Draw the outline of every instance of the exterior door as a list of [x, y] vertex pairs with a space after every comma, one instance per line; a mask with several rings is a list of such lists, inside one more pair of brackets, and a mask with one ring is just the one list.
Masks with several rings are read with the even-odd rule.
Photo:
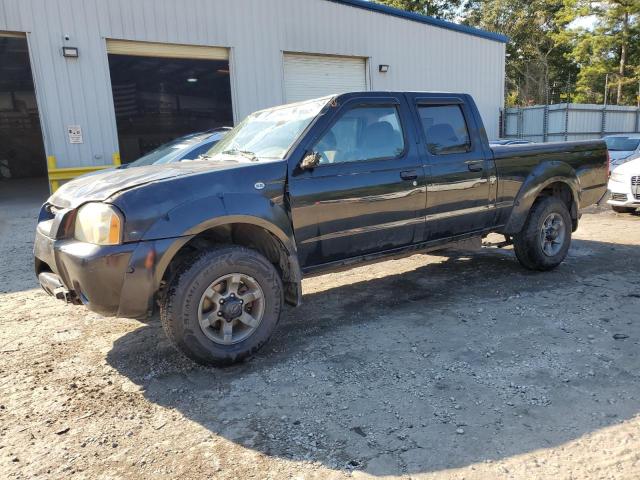
[[297, 167], [290, 168], [289, 191], [294, 229], [302, 267], [307, 269], [322, 264], [405, 246], [414, 242], [423, 235], [425, 199], [425, 177], [415, 139], [407, 103], [404, 97], [385, 94], [373, 94], [365, 100], [358, 98], [345, 102], [313, 137], [306, 151], [320, 154], [320, 164], [312, 170], [301, 170]]
[[473, 115], [462, 98], [450, 97], [437, 97], [421, 98], [415, 95], [413, 99], [424, 139], [424, 153], [427, 159], [426, 166], [428, 177], [427, 188], [426, 238], [431, 241], [483, 229], [494, 222], [495, 204], [490, 198], [492, 194], [491, 182], [495, 182], [494, 162], [487, 154], [479, 139], [480, 133]]

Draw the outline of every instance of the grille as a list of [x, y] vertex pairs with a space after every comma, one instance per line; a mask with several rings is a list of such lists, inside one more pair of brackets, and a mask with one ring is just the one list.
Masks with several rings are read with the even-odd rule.
[[635, 176], [631, 177], [631, 185], [635, 186], [640, 185], [640, 176]]
[[627, 196], [626, 194], [618, 193], [612, 193], [611, 195], [611, 199], [615, 201], [626, 202], [627, 200]]

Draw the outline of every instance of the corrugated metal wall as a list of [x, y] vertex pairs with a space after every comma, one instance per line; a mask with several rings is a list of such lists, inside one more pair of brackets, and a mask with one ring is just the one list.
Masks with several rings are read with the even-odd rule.
[[[56, 156], [59, 166], [86, 166], [110, 164], [113, 153], [119, 151], [106, 50], [106, 38], [228, 47], [231, 53], [230, 65], [235, 119], [239, 120], [254, 110], [283, 103], [283, 52], [299, 52], [368, 57], [371, 88], [383, 90], [424, 90], [464, 92], [474, 94], [491, 138], [498, 135], [499, 111], [503, 103], [505, 44], [495, 41], [323, 0], [0, 0], [0, 30], [27, 32], [45, 138], [47, 153]], [[85, 143], [70, 146], [65, 130], [67, 125], [82, 125]], [[64, 44], [80, 48], [79, 59], [63, 59], [60, 49]], [[390, 71], [384, 75], [377, 71], [377, 64], [390, 64]], [[64, 42], [64, 35], [70, 35], [70, 41]]]
[[554, 104], [547, 107], [547, 128], [545, 133], [545, 105], [520, 108], [506, 108], [505, 113], [505, 137], [522, 138], [537, 142], [566, 141], [597, 139], [607, 134], [630, 133], [640, 133], [640, 108], [628, 106], [585, 104]]

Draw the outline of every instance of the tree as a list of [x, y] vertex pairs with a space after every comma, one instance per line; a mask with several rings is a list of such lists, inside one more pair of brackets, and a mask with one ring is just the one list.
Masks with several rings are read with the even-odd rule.
[[462, 3], [464, 3], [463, 0], [446, 1], [440, 0], [374, 0], [378, 3], [385, 4], [389, 6], [416, 13], [418, 13], [442, 19], [454, 19]]
[[507, 104], [536, 104], [560, 100], [560, 94], [567, 92], [571, 80], [576, 78], [577, 66], [566, 57], [569, 47], [555, 41], [554, 37], [560, 33], [566, 24], [556, 16], [564, 7], [564, 0], [473, 0], [467, 2], [463, 17], [466, 24], [507, 35], [510, 40], [506, 47]]
[[576, 29], [566, 32], [558, 38], [558, 42], [563, 42], [571, 46], [568, 56], [576, 62], [580, 68], [576, 90], [578, 101], [602, 103], [605, 99], [605, 77], [609, 79], [610, 90], [606, 92], [608, 96], [607, 101], [619, 104], [635, 104], [640, 72], [639, 64], [640, 58], [640, 0], [612, 0], [600, 2], [590, 2], [586, 0], [567, 1], [562, 15], [569, 20], [591, 15], [595, 20], [593, 29]]

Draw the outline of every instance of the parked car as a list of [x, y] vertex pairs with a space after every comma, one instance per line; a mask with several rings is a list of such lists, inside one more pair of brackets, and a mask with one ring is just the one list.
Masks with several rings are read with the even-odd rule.
[[607, 202], [616, 213], [634, 213], [640, 206], [640, 152], [629, 158], [626, 162], [616, 167], [611, 173], [608, 185], [610, 196]]
[[522, 139], [498, 139], [496, 140], [492, 140], [488, 142], [491, 147], [496, 146], [517, 145], [521, 145], [530, 144], [534, 142]]
[[618, 135], [610, 135], [604, 137], [610, 155], [611, 165], [611, 170], [629, 160], [635, 155], [640, 154], [640, 134], [622, 134]]
[[143, 156], [132, 162], [123, 164], [116, 167], [109, 167], [84, 174], [77, 178], [97, 177], [114, 170], [120, 170], [151, 165], [158, 165], [195, 160], [207, 152], [225, 136], [231, 129], [231, 127], [222, 127], [216, 129], [190, 134], [180, 137], [160, 146]]
[[118, 168], [122, 169], [150, 165], [155, 165], [178, 162], [188, 160], [196, 160], [201, 155], [205, 153], [209, 150], [225, 136], [231, 129], [231, 127], [222, 127], [216, 129], [185, 135], [160, 146], [152, 151], [132, 162], [122, 165]]
[[269, 338], [280, 318], [283, 302], [296, 306], [302, 301], [302, 277], [401, 254], [449, 248], [456, 245], [479, 246], [482, 236], [495, 231], [512, 238], [517, 258], [525, 268], [542, 271], [556, 268], [565, 258], [582, 209], [598, 201], [606, 191], [608, 168], [606, 145], [602, 140], [490, 148], [476, 104], [468, 94], [355, 92], [263, 110], [248, 116], [200, 160], [107, 172], [99, 183], [80, 178], [64, 185], [49, 198], [40, 212], [35, 242], [35, 270], [43, 289], [61, 299], [83, 305], [105, 316], [146, 317], [159, 303], [160, 319], [171, 342], [186, 355], [199, 363], [221, 365], [240, 361], [257, 351]]

